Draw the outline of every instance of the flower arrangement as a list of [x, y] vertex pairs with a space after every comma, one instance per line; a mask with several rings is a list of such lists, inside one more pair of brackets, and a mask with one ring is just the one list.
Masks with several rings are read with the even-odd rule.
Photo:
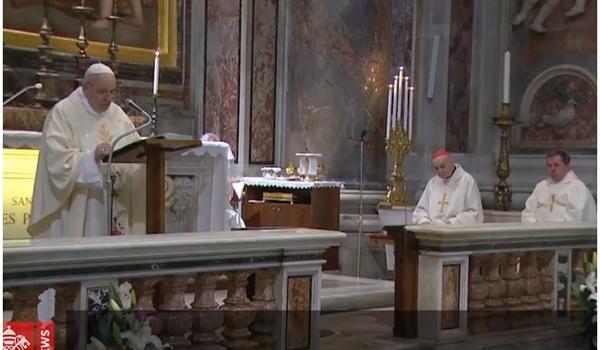
[[597, 257], [596, 252], [593, 252], [591, 262], [586, 255], [583, 256], [582, 267], [585, 276], [585, 280], [581, 281], [575, 281], [573, 285], [574, 293], [578, 296], [580, 308], [585, 312], [584, 321], [586, 338], [591, 340], [594, 349], [597, 347]]
[[93, 328], [94, 334], [90, 338], [91, 343], [87, 345], [86, 350], [150, 350], [173, 349], [170, 345], [162, 343], [159, 337], [152, 335], [151, 328], [145, 312], [136, 309], [137, 300], [135, 292], [130, 283], [126, 282], [116, 287], [111, 284], [109, 293], [110, 297], [108, 303], [101, 295], [92, 295], [89, 297], [93, 300], [92, 315], [94, 318], [92, 323], [96, 325]]

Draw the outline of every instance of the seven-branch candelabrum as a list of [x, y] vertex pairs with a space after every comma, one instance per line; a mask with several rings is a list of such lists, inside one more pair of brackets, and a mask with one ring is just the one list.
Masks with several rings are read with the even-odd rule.
[[494, 192], [495, 201], [498, 209], [503, 210], [510, 210], [512, 197], [512, 192], [511, 187], [507, 180], [510, 174], [509, 156], [510, 152], [509, 138], [511, 127], [516, 123], [510, 115], [509, 103], [503, 103], [500, 116], [494, 119], [494, 123], [501, 129], [500, 142], [500, 148], [497, 165], [496, 172], [498, 179]]
[[410, 153], [411, 147], [411, 142], [405, 129], [400, 121], [396, 121], [395, 127], [391, 130], [390, 135], [386, 140], [386, 148], [394, 162], [393, 170], [390, 176], [391, 182], [391, 186], [388, 187], [388, 191], [386, 197], [386, 202], [391, 205], [407, 205], [407, 189], [404, 183], [404, 176], [403, 165], [405, 157]]

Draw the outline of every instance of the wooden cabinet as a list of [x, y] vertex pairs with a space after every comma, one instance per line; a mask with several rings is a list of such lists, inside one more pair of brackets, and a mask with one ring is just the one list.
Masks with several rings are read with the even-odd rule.
[[[338, 187], [315, 188], [299, 189], [246, 185], [244, 191], [242, 213], [243, 218], [248, 228], [291, 227], [299, 227], [334, 230], [339, 230], [339, 206], [340, 191]], [[327, 261], [323, 268], [325, 270], [339, 270], [339, 258], [338, 247], [330, 247], [322, 256]], [[265, 193], [276, 194], [282, 197], [287, 196], [292, 198], [290, 202], [271, 201], [263, 199]]]

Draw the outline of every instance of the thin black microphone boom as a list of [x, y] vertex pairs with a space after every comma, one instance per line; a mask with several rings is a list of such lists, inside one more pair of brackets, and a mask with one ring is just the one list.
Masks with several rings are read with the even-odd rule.
[[24, 88], [3, 102], [3, 106], [5, 106], [12, 101], [27, 91], [35, 88], [35, 89], [39, 90], [42, 89], [43, 85], [40, 83], [36, 83], [36, 84], [28, 86]]
[[363, 141], [365, 136], [366, 136], [367, 132], [367, 130], [365, 129], [363, 130], [362, 131], [360, 137], [361, 141]]
[[150, 115], [150, 114], [137, 104], [130, 98], [126, 98], [125, 101], [126, 104], [130, 107], [136, 110], [141, 113], [147, 118], [152, 119], [152, 118]]

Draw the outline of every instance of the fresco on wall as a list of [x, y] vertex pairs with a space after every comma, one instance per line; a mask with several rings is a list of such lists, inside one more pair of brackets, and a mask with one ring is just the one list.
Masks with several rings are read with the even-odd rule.
[[387, 95], [391, 63], [391, 2], [384, 0], [357, 0], [327, 1], [308, 0], [289, 2], [290, 25], [291, 31], [289, 48], [286, 135], [286, 162], [296, 161], [295, 152], [317, 152], [323, 154], [324, 174], [326, 178], [346, 181], [348, 188], [358, 183], [360, 171], [360, 134], [366, 131], [364, 147], [364, 178], [366, 184], [385, 183], [387, 177], [384, 144]]
[[229, 143], [236, 160], [238, 147], [237, 146], [239, 123], [238, 117], [239, 105], [240, 47], [240, 27], [241, 9], [240, 0], [206, 0], [206, 48], [205, 52], [206, 58], [204, 115], [204, 132], [212, 132], [218, 135], [222, 141]]
[[468, 148], [470, 85], [470, 78], [473, 26], [473, 21], [474, 3], [470, 0], [452, 0], [449, 57], [448, 85], [447, 106], [446, 133], [446, 150], [453, 152], [467, 152]]
[[253, 6], [253, 26], [252, 65], [250, 128], [250, 164], [272, 164], [274, 159], [276, 83], [277, 21], [278, 0], [255, 0]]
[[541, 2], [526, 0], [517, 2], [512, 11], [512, 32], [511, 109], [522, 124], [514, 129], [512, 147], [522, 152], [537, 152], [558, 147], [574, 150], [595, 152], [597, 118], [596, 107], [597, 95], [596, 68], [597, 46], [596, 35], [597, 21], [596, 17], [597, 1], [553, 1]]

